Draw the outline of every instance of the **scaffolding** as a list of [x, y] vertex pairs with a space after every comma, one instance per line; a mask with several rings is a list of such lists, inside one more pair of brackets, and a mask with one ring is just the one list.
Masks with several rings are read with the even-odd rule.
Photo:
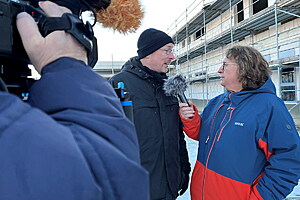
[[[295, 110], [300, 107], [300, 79], [299, 81], [300, 74], [299, 70], [300, 62], [300, 2], [296, 0], [222, 0], [208, 2], [204, 0], [195, 0], [175, 21], [167, 30], [168, 34], [172, 35], [175, 42], [175, 50], [178, 58], [170, 64], [176, 65], [170, 73], [172, 74], [179, 73], [183, 74], [187, 79], [190, 85], [187, 96], [191, 99], [201, 99], [203, 104], [199, 107], [205, 106], [210, 99], [218, 94], [222, 93], [224, 89], [218, 86], [219, 76], [217, 72], [224, 56], [225, 51], [233, 45], [249, 45], [259, 50], [268, 62], [274, 74], [272, 78], [276, 86], [278, 96], [284, 100], [290, 112]], [[285, 82], [285, 74], [293, 76], [293, 83]], [[295, 71], [287, 71], [293, 69]]]

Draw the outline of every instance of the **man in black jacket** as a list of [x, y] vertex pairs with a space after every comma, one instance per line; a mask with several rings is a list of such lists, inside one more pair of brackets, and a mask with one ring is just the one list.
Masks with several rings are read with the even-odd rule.
[[187, 189], [189, 180], [190, 166], [181, 122], [178, 113], [178, 101], [175, 97], [166, 95], [163, 90], [163, 84], [165, 79], [167, 79], [168, 65], [175, 57], [173, 51], [174, 43], [171, 37], [161, 31], [152, 28], [144, 31], [140, 36], [138, 40], [138, 56], [132, 58], [124, 64], [122, 71], [114, 76], [110, 80], [111, 84], [116, 88], [119, 82], [123, 82], [133, 102], [134, 123], [136, 128], [140, 148], [141, 164], [149, 173], [150, 177], [150, 195], [152, 200], [165, 199], [171, 200], [177, 198], [178, 194], [182, 195]]

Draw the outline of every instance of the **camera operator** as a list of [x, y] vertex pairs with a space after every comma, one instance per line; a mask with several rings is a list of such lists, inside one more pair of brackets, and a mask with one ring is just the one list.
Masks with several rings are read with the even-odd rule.
[[[131, 200], [148, 200], [148, 173], [141, 167], [137, 139], [133, 124], [125, 117], [120, 103], [113, 89], [107, 81], [94, 72], [87, 64], [86, 50], [69, 34], [63, 31], [54, 31], [45, 38], [40, 35], [35, 21], [31, 16], [24, 12], [17, 15], [17, 26], [26, 51], [34, 67], [41, 75], [41, 79], [31, 87], [29, 97], [29, 104], [24, 103], [17, 97], [11, 94], [0, 92], [0, 199], [13, 200], [110, 200], [118, 199]], [[51, 2], [39, 2], [41, 8], [48, 16], [59, 17], [65, 12], [70, 12], [67, 8], [61, 7]]]

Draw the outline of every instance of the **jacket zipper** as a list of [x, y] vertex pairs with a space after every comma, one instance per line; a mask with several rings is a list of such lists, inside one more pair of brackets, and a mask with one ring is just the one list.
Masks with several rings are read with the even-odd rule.
[[[215, 134], [213, 141], [208, 153], [205, 164], [204, 173], [202, 184], [202, 200], [204, 200], [204, 199], [205, 189], [204, 191], [205, 185], [206, 174], [208, 167], [208, 163], [210, 156], [211, 153], [213, 149], [215, 142], [220, 140], [220, 138], [224, 129], [231, 119], [232, 115], [233, 112], [235, 108], [231, 107], [232, 103], [230, 97], [232, 93], [230, 94], [229, 95], [230, 103], [228, 108], [226, 109], [228, 110], [232, 110], [230, 112], [228, 121], [225, 123], [219, 132]], [[214, 124], [216, 117], [219, 111], [224, 105], [225, 104], [221, 104], [218, 108], [213, 118], [213, 120], [211, 124], [210, 130], [210, 134], [207, 138], [205, 142], [205, 144], [207, 144], [210, 138], [210, 136], [212, 133], [213, 124]], [[226, 112], [223, 119], [221, 123], [222, 124], [226, 118], [227, 114], [227, 111]]]
[[[202, 182], [202, 199], [204, 200], [204, 195], [205, 191], [204, 193], [206, 175], [206, 171], [208, 164], [209, 157], [213, 146], [216, 138], [216, 134], [213, 141], [211, 148], [209, 150], [207, 158], [205, 164], [204, 172], [204, 176]], [[210, 135], [208, 135], [207, 140], [206, 138], [205, 144], [207, 144], [210, 138], [211, 133], [212, 135], [212, 130], [215, 119], [218, 113], [222, 106], [223, 108], [224, 104], [221, 104], [218, 108], [215, 114], [214, 115], [210, 128]]]
[[216, 141], [219, 141], [224, 129], [231, 120], [233, 112], [235, 108], [234, 107], [230, 107], [232, 106], [232, 102], [230, 96], [231, 98], [232, 92], [228, 97], [230, 101], [230, 103], [229, 107], [228, 107], [225, 115], [221, 123], [222, 124], [225, 119], [227, 115], [227, 111], [230, 110], [231, 110], [229, 116], [229, 117], [226, 123], [224, 124], [219, 133], [218, 140]]

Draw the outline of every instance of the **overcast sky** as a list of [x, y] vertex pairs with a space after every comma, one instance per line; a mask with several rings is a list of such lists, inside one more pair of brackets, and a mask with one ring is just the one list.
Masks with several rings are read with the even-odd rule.
[[141, 32], [148, 28], [155, 28], [164, 31], [166, 31], [168, 27], [175, 23], [175, 19], [185, 12], [186, 8], [194, 2], [200, 0], [141, 0], [142, 7], [145, 13], [141, 26], [136, 33], [129, 33], [128, 35], [124, 35], [113, 31], [107, 28], [100, 27], [100, 26], [94, 29], [98, 42], [98, 48], [99, 56], [98, 61], [125, 61], [132, 57], [137, 55], [137, 40]]

